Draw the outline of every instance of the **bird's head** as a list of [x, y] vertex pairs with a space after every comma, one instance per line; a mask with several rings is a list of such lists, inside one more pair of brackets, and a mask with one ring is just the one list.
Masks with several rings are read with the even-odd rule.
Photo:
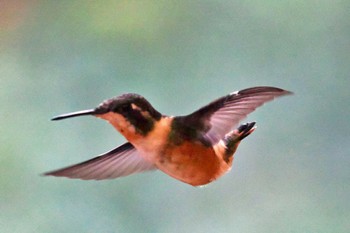
[[80, 111], [61, 115], [53, 118], [52, 120], [59, 120], [74, 117], [86, 115], [93, 115], [100, 118], [104, 119], [111, 123], [114, 127], [124, 135], [134, 133], [144, 135], [144, 136], [153, 129], [155, 122], [159, 120], [162, 116], [158, 111], [154, 109], [150, 103], [143, 97], [137, 94], [128, 93], [104, 101], [94, 109]]

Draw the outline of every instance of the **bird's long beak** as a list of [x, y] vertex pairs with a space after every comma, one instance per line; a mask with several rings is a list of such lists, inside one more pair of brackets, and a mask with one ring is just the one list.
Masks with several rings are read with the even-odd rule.
[[68, 118], [80, 116], [87, 115], [92, 115], [96, 114], [96, 113], [95, 109], [92, 109], [88, 110], [84, 110], [70, 113], [59, 115], [51, 119], [51, 120], [55, 121], [56, 120], [60, 120]]

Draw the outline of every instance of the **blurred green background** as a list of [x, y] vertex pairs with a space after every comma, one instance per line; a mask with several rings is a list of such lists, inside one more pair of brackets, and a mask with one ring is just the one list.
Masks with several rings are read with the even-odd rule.
[[[350, 78], [350, 1], [117, 1], [16, 1], [0, 1], [0, 117], [1, 123], [0, 146], [0, 232], [205, 232], [237, 232], [242, 233], [265, 232], [350, 232], [350, 151], [349, 96]], [[170, 115], [181, 115], [189, 113], [218, 97], [233, 91], [259, 85], [271, 85], [294, 91], [295, 95], [279, 99], [260, 108], [244, 121], [257, 121], [258, 129], [242, 143], [236, 154], [234, 166], [230, 173], [213, 183], [202, 188], [195, 188], [175, 180], [159, 172], [140, 174], [120, 179], [99, 182], [74, 180], [39, 176], [43, 172], [83, 161], [123, 143], [125, 139], [104, 121], [89, 117], [84, 117], [58, 122], [48, 121], [51, 117], [62, 113], [94, 107], [104, 99], [127, 92], [136, 92], [146, 97], [160, 112]]]

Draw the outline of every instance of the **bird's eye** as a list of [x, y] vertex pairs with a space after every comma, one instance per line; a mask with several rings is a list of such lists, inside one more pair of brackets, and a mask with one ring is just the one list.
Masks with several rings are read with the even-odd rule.
[[125, 105], [120, 106], [120, 111], [122, 112], [126, 112], [130, 111], [130, 105], [129, 104], [125, 104]]

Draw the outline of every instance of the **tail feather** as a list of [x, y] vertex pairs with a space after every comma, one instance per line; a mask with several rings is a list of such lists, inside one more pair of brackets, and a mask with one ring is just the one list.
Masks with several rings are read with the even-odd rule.
[[232, 131], [225, 135], [223, 142], [226, 148], [225, 149], [225, 154], [227, 157], [231, 157], [235, 152], [240, 142], [249, 135], [256, 129], [255, 122], [251, 122], [249, 123], [243, 124], [241, 125], [236, 129]]
[[238, 127], [237, 130], [236, 135], [237, 135], [239, 140], [242, 140], [253, 132], [256, 128], [255, 126], [256, 122], [252, 122], [244, 124], [243, 124]]

